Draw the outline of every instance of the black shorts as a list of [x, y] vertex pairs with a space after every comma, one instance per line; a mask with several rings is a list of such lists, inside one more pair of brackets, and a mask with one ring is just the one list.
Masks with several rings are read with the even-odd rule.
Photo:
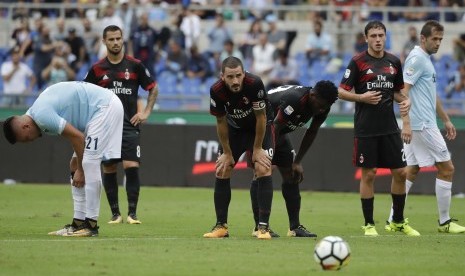
[[399, 133], [372, 137], [354, 137], [353, 165], [357, 167], [370, 168], [387, 168], [391, 169], [402, 168], [406, 166], [406, 161], [403, 144]]
[[121, 159], [113, 159], [103, 162], [106, 163], [117, 163], [123, 161], [135, 161], [140, 163], [141, 152], [140, 141], [140, 132], [137, 130], [133, 130], [129, 131], [125, 130], [123, 132], [122, 140]]
[[[247, 159], [252, 157], [253, 146], [255, 138], [255, 132], [241, 129], [237, 129], [230, 126], [228, 131], [229, 137], [229, 141], [234, 160], [236, 164], [239, 159], [244, 152], [247, 152]], [[274, 138], [273, 140], [274, 133], [274, 126], [270, 124], [266, 126], [266, 130], [262, 145], [262, 148], [267, 151], [270, 157], [273, 157], [274, 153]], [[220, 156], [223, 151], [221, 144], [220, 143], [219, 150]]]
[[276, 141], [275, 152], [273, 157], [272, 164], [283, 168], [291, 168], [295, 158], [296, 154], [296, 153], [293, 147], [289, 138], [289, 136], [286, 132], [286, 134], [280, 135]]

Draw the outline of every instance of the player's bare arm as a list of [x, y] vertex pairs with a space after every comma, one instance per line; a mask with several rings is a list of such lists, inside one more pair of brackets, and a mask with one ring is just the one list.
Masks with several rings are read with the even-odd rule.
[[256, 161], [260, 165], [268, 169], [271, 168], [271, 158], [263, 148], [262, 145], [266, 130], [266, 109], [265, 108], [258, 110], [254, 110], [256, 118], [255, 140], [254, 141], [252, 160], [255, 164]]
[[222, 154], [218, 158], [216, 162], [216, 177], [226, 177], [228, 172], [230, 172], [234, 165], [234, 160], [230, 146], [229, 142], [228, 129], [228, 124], [226, 119], [226, 115], [221, 117], [217, 117], [217, 134], [221, 145], [223, 149]]
[[438, 115], [441, 119], [444, 124], [444, 127], [446, 131], [446, 133], [445, 137], [449, 140], [454, 140], [456, 136], [456, 129], [452, 122], [451, 122], [449, 117], [447, 113], [445, 111], [439, 96], [437, 96], [436, 99], [436, 111]]
[[156, 84], [153, 88], [149, 90], [149, 94], [147, 99], [147, 103], [144, 109], [142, 110], [138, 108], [138, 112], [131, 118], [130, 122], [135, 126], [145, 122], [147, 120], [151, 113], [153, 109], [155, 103], [158, 96], [158, 84]]
[[400, 91], [395, 91], [394, 95], [394, 99], [399, 105], [399, 109], [401, 117], [408, 115], [409, 109], [410, 111], [411, 102], [408, 96], [409, 91], [411, 87], [411, 85], [406, 83], [405, 82], [404, 87], [405, 88]]
[[85, 141], [85, 137], [83, 133], [68, 123], [66, 123], [65, 127], [61, 135], [66, 138], [70, 141], [75, 152], [77, 156], [77, 168], [74, 175], [73, 180], [73, 186], [78, 187], [82, 187], [85, 185], [84, 178], [84, 173], [82, 165], [82, 161], [84, 150]]
[[378, 104], [381, 99], [382, 96], [380, 91], [368, 91], [364, 93], [360, 94], [356, 94], [354, 90], [348, 91], [340, 87], [338, 89], [338, 98], [343, 100], [362, 103], [370, 104], [374, 105]]

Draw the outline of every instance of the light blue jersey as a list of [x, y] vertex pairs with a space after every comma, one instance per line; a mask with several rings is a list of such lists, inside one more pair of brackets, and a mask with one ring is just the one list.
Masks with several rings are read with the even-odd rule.
[[436, 113], [436, 72], [429, 55], [422, 49], [418, 46], [416, 46], [409, 54], [406, 60], [403, 72], [404, 82], [412, 85], [409, 93], [409, 97], [411, 101], [410, 116], [412, 130], [421, 130], [425, 128], [437, 128]]
[[110, 90], [101, 87], [90, 83], [73, 81], [71, 82], [62, 82], [53, 85], [44, 90], [29, 109], [26, 114], [32, 117], [43, 133], [57, 135], [62, 133], [66, 124], [68, 123], [84, 133], [87, 125], [98, 112], [102, 106], [108, 106], [111, 100], [114, 96]]

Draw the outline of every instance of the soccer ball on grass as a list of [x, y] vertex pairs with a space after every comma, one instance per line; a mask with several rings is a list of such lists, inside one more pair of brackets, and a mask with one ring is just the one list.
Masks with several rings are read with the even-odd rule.
[[350, 259], [350, 249], [347, 243], [342, 238], [335, 236], [327, 236], [320, 240], [316, 245], [314, 251], [314, 258], [316, 262], [320, 264], [323, 270], [338, 270], [347, 265]]

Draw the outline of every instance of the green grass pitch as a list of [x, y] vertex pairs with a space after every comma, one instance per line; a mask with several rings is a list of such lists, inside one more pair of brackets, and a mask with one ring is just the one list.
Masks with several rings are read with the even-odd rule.
[[[99, 238], [70, 238], [47, 236], [48, 231], [56, 230], [72, 220], [72, 205], [70, 188], [66, 185], [31, 185], [0, 185], [0, 275], [222, 275], [307, 275], [324, 273], [313, 259], [313, 249], [318, 239], [286, 238], [288, 223], [284, 204], [280, 191], [275, 191], [271, 221], [272, 229], [283, 237], [268, 241], [258, 240], [250, 236], [253, 225], [248, 190], [233, 190], [229, 214], [230, 238], [215, 240], [202, 239], [202, 235], [214, 225], [213, 189], [193, 188], [142, 188], [138, 213], [142, 225], [107, 225], [110, 214], [105, 195], [102, 196]], [[413, 227], [421, 233], [422, 237], [407, 237], [400, 233], [385, 233], [383, 228], [390, 204], [390, 195], [377, 194], [375, 198], [375, 218], [380, 236], [375, 238], [364, 237], [360, 227], [363, 221], [358, 193], [343, 193], [302, 192], [301, 221], [321, 238], [328, 235], [338, 235], [345, 239], [351, 247], [352, 255], [349, 265], [338, 272], [347, 275], [463, 275], [463, 255], [465, 251], [465, 234], [441, 234], [437, 232], [437, 210], [434, 196], [409, 195], [405, 214]], [[452, 198], [451, 214], [465, 223], [465, 199]], [[120, 203], [122, 211], [127, 209], [125, 190], [120, 187]]]

